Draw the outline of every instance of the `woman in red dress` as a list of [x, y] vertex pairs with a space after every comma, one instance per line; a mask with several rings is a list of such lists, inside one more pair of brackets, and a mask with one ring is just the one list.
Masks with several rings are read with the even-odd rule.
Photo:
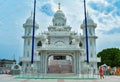
[[103, 67], [101, 65], [99, 69], [100, 79], [104, 78]]

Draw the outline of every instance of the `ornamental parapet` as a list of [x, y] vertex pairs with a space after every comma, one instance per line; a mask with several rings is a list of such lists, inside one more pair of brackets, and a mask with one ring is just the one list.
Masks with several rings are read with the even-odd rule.
[[46, 46], [38, 47], [40, 46], [36, 47], [36, 50], [71, 50], [84, 51], [84, 49], [81, 49], [79, 46], [75, 45], [67, 45], [63, 46], [62, 44], [62, 46], [54, 45], [44, 45]]
[[48, 31], [60, 31], [58, 32], [64, 31], [68, 31], [66, 32], [71, 31], [71, 27], [69, 26], [54, 26], [51, 25], [48, 27]]

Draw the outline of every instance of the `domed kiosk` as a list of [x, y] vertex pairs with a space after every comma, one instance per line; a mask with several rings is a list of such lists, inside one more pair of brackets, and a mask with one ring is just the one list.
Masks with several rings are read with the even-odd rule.
[[14, 75], [19, 75], [21, 71], [21, 66], [17, 64], [14, 64], [11, 69], [11, 74]]

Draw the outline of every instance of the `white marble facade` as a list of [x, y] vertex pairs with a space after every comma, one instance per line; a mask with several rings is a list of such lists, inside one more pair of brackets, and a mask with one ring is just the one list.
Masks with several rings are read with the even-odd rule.
[[[85, 50], [86, 45], [85, 38], [85, 30], [84, 19], [80, 29], [82, 29], [83, 33], [82, 34], [84, 35], [81, 35], [74, 31], [71, 31], [72, 27], [71, 26], [66, 24], [67, 20], [64, 13], [63, 14], [62, 10], [58, 9], [54, 15], [53, 19], [52, 20], [53, 24], [48, 26], [48, 31], [43, 32], [45, 33], [40, 33], [39, 35], [35, 35], [35, 48], [34, 61], [34, 65], [36, 68], [38, 73], [47, 74], [49, 69], [49, 65], [51, 61], [57, 64], [59, 64], [59, 67], [69, 61], [71, 66], [72, 66], [72, 70], [71, 72], [75, 74], [81, 74], [84, 70], [86, 67], [85, 68], [86, 55]], [[90, 68], [95, 70], [96, 73], [97, 71], [97, 62], [100, 62], [100, 58], [97, 58], [96, 51], [96, 41], [97, 37], [95, 34], [95, 29], [97, 25], [90, 17], [91, 16], [87, 15], [88, 29], [88, 35], [89, 53], [89, 66]], [[24, 51], [23, 56], [20, 60], [23, 62], [22, 69], [24, 71], [28, 70], [27, 69], [31, 64], [30, 65], [31, 58], [31, 54], [32, 36], [32, 26], [33, 18], [34, 17], [30, 16], [23, 25], [24, 29], [25, 29], [24, 36], [22, 37], [24, 40]], [[67, 57], [63, 60], [54, 60], [53, 56], [65, 56]], [[39, 26], [36, 22], [35, 27], [35, 33], [39, 28]], [[57, 62], [59, 63], [56, 63]], [[63, 63], [60, 63], [61, 62]]]

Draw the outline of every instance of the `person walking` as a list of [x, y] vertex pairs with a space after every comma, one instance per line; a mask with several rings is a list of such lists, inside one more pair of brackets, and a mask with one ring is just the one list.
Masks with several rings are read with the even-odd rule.
[[104, 77], [103, 67], [101, 65], [99, 69], [100, 79], [103, 79]]

